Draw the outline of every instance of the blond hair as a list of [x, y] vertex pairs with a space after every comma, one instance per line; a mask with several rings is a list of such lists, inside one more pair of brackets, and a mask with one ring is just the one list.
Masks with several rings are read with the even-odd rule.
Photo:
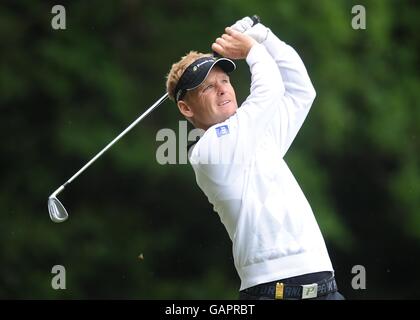
[[166, 88], [168, 95], [171, 100], [176, 101], [174, 96], [175, 92], [174, 91], [179, 80], [187, 67], [191, 64], [198, 59], [203, 57], [212, 56], [212, 55], [208, 53], [206, 54], [195, 51], [191, 51], [181, 58], [178, 62], [173, 64], [167, 76]]

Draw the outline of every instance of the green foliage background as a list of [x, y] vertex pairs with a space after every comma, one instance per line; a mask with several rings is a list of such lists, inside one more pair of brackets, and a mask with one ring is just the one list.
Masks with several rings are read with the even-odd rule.
[[[165, 76], [171, 65], [189, 50], [210, 51], [209, 44], [229, 25], [243, 16], [257, 13], [278, 36], [296, 49], [304, 61], [318, 94], [307, 119], [286, 158], [312, 206], [326, 240], [336, 271], [340, 291], [349, 299], [385, 299], [420, 298], [418, 291], [420, 262], [420, 152], [419, 3], [414, 1], [373, 0], [369, 1], [325, 0], [316, 1], [240, 0], [189, 1], [185, 0], [125, 1], [61, 1], [66, 8], [67, 30], [52, 30], [51, 25], [53, 3], [45, 1], [5, 1], [0, 6], [0, 106], [1, 110], [0, 255], [0, 299], [236, 299], [239, 281], [233, 266], [230, 241], [218, 218], [195, 183], [190, 165], [159, 165], [156, 160], [156, 132], [163, 127], [177, 131], [180, 116], [172, 103], [165, 103], [108, 152], [59, 196], [71, 214], [67, 223], [55, 224], [49, 220], [46, 203], [47, 197], [158, 98], [164, 93]], [[247, 96], [249, 73], [245, 62], [239, 62], [239, 69], [233, 76], [239, 101]], [[353, 30], [351, 8], [357, 4], [365, 5], [367, 15], [367, 30]], [[354, 265], [364, 265], [367, 275], [367, 290], [354, 290], [351, 285]], [[66, 290], [53, 290], [51, 268], [57, 264], [66, 267]]]

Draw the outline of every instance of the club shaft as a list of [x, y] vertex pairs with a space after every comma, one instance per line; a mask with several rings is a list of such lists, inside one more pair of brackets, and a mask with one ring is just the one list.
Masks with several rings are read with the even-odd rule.
[[62, 186], [64, 190], [64, 186], [70, 183], [74, 180], [83, 172], [94, 162], [101, 156], [113, 145], [118, 141], [144, 118], [150, 113], [157, 107], [161, 104], [168, 98], [168, 94], [166, 93], [150, 107], [132, 123], [122, 132], [96, 155], [77, 172]]

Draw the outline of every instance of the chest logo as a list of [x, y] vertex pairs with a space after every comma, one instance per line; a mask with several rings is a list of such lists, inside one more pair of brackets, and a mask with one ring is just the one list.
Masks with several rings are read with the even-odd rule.
[[217, 136], [220, 137], [224, 135], [229, 134], [229, 129], [228, 125], [223, 125], [215, 128]]

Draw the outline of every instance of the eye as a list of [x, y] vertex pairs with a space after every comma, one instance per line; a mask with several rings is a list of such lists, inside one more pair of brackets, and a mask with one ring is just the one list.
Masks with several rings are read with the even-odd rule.
[[209, 89], [213, 88], [213, 86], [214, 85], [210, 84], [206, 86], [205, 86], [203, 90], [203, 92], [205, 92]]

